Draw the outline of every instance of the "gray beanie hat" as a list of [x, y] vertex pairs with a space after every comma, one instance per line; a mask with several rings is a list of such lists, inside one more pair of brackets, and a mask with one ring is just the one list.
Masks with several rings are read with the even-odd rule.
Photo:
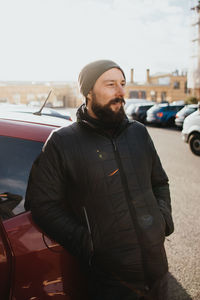
[[98, 78], [105, 72], [112, 68], [116, 68], [120, 69], [125, 79], [125, 76], [123, 71], [120, 67], [119, 65], [112, 61], [108, 60], [99, 60], [88, 64], [82, 69], [79, 75], [78, 82], [79, 80], [80, 91], [86, 98], [88, 94], [93, 87]]

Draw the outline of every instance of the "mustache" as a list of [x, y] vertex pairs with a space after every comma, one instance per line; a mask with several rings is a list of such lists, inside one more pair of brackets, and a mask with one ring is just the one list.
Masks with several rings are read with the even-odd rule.
[[124, 98], [115, 98], [109, 101], [109, 105], [118, 103], [125, 104], [125, 102]]

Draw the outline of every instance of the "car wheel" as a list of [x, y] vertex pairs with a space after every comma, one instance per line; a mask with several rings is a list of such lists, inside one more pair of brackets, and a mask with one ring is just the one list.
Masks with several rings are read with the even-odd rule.
[[196, 155], [200, 156], [200, 134], [196, 133], [192, 135], [191, 135], [189, 139], [189, 143], [191, 151]]

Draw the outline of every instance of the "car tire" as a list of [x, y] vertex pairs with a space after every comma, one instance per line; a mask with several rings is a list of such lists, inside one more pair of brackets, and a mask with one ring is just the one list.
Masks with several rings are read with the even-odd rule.
[[190, 148], [193, 153], [194, 154], [200, 156], [200, 134], [196, 133], [194, 134], [192, 134], [189, 139], [189, 144]]

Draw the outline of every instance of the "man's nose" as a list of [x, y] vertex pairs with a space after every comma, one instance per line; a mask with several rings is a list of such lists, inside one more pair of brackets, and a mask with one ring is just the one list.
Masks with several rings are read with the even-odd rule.
[[125, 96], [125, 91], [124, 86], [122, 86], [121, 84], [117, 86], [116, 97], [120, 98]]

